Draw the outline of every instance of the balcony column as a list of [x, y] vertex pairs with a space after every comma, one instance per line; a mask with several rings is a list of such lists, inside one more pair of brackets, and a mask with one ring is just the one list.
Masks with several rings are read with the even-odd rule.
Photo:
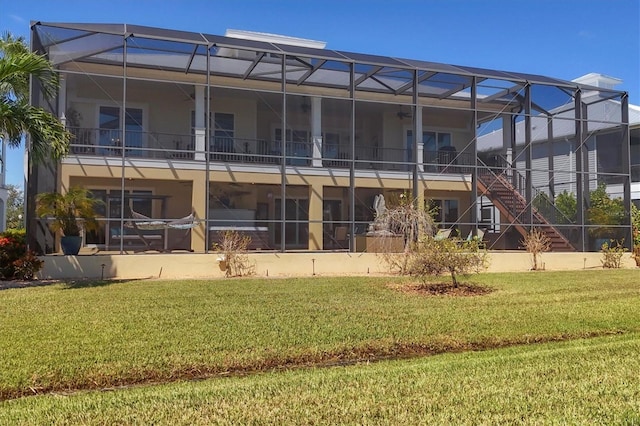
[[206, 228], [207, 224], [204, 220], [207, 216], [207, 210], [208, 192], [207, 183], [198, 179], [193, 179], [192, 198], [192, 207], [196, 217], [202, 220], [199, 226], [192, 229], [191, 236], [191, 249], [197, 253], [204, 252], [207, 248], [207, 233]]
[[57, 107], [58, 109], [58, 116], [63, 126], [66, 127], [66, 120], [67, 122], [66, 113], [66, 102], [67, 82], [65, 74], [60, 74], [59, 78], [59, 82], [58, 103]]
[[309, 250], [322, 250], [323, 248], [323, 185], [313, 181], [309, 187], [309, 237], [308, 246]]
[[205, 86], [195, 86], [195, 127], [194, 131], [195, 135], [195, 160], [204, 161], [205, 159], [205, 149], [206, 137], [205, 118], [206, 114], [205, 109]]
[[323, 142], [322, 135], [322, 109], [321, 107], [322, 99], [318, 97], [311, 97], [311, 136], [313, 149], [312, 156], [312, 167], [322, 167], [322, 146]]

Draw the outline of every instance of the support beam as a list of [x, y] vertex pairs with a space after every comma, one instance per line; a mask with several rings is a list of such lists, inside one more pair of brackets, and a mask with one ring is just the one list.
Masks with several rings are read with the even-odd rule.
[[525, 199], [527, 204], [525, 212], [527, 224], [531, 225], [534, 223], [533, 218], [532, 200], [533, 195], [532, 172], [532, 121], [531, 116], [532, 112], [531, 97], [531, 85], [527, 84], [525, 88], [525, 100], [524, 104], [525, 112], [525, 144], [524, 148], [525, 154], [525, 186]]
[[471, 98], [472, 120], [471, 124], [473, 156], [474, 165], [472, 175], [470, 216], [470, 220], [473, 225], [472, 226], [473, 235], [477, 236], [478, 226], [478, 209], [477, 205], [478, 201], [478, 161], [477, 138], [478, 119], [477, 106], [477, 78], [473, 76], [471, 84]]
[[547, 135], [548, 175], [548, 182], [549, 194], [551, 201], [555, 200], [555, 183], [554, 160], [553, 124], [553, 120], [550, 115], [547, 119]]
[[585, 211], [588, 206], [585, 200], [585, 191], [588, 195], [588, 187], [584, 188], [584, 180], [582, 175], [583, 169], [583, 125], [582, 121], [583, 107], [581, 99], [581, 91], [578, 89], [575, 96], [575, 128], [576, 132], [575, 151], [575, 159], [576, 165], [575, 169], [577, 212], [577, 224], [580, 230], [579, 235], [579, 240], [578, 244], [582, 251], [587, 251], [587, 230], [585, 226], [586, 218]]
[[[623, 186], [623, 201], [627, 219], [630, 218], [631, 212], [631, 163], [630, 142], [629, 119], [629, 105], [628, 94], [625, 92], [622, 97], [621, 102], [621, 120], [622, 124], [621, 129], [622, 161], [622, 172], [625, 174]], [[629, 250], [633, 250], [633, 242], [631, 225], [625, 233], [625, 239], [624, 239], [626, 246]], [[630, 225], [630, 223], [625, 223], [625, 225]]]

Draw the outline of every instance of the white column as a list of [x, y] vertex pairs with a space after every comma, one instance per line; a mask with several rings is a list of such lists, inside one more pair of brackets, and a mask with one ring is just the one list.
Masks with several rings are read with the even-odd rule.
[[321, 103], [322, 99], [318, 97], [311, 97], [311, 134], [313, 150], [312, 161], [312, 167], [322, 167], [322, 146], [323, 142], [322, 137], [322, 122]]
[[66, 102], [67, 86], [67, 82], [65, 74], [60, 74], [59, 81], [60, 85], [59, 87], [58, 102], [58, 106], [59, 118], [62, 124], [66, 127], [66, 111], [67, 107]]
[[205, 124], [205, 116], [206, 112], [205, 107], [205, 87], [201, 86], [195, 86], [195, 127], [194, 131], [195, 135], [195, 160], [205, 161], [205, 155], [206, 133]]
[[414, 141], [417, 145], [417, 149], [418, 171], [423, 173], [424, 169], [423, 160], [424, 156], [423, 151], [424, 151], [423, 138], [423, 126], [422, 111], [423, 107], [417, 106], [416, 108], [415, 117], [417, 133], [414, 138]]

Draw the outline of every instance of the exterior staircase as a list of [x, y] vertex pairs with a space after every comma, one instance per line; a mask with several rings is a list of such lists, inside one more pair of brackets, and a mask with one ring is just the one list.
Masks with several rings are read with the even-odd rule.
[[[512, 185], [504, 174], [496, 174], [489, 168], [478, 169], [477, 184], [479, 193], [487, 197], [498, 209], [504, 217], [524, 238], [527, 234], [529, 221], [526, 217], [527, 213], [527, 203], [525, 199], [517, 189]], [[531, 207], [532, 215], [532, 222], [538, 230], [542, 232], [550, 239], [552, 251], [559, 251], [572, 252], [576, 250], [566, 237], [556, 228], [548, 222], [548, 220], [533, 207]]]

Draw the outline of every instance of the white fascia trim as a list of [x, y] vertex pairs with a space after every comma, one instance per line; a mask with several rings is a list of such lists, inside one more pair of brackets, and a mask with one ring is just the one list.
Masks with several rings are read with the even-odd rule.
[[[205, 163], [193, 161], [140, 159], [125, 159], [125, 167], [143, 168], [195, 170], [205, 170]], [[262, 174], [280, 174], [280, 165], [263, 165], [257, 166], [253, 165], [210, 163], [210, 171], [217, 172], [242, 172]], [[69, 156], [62, 160], [62, 164], [69, 165], [122, 167], [122, 160], [114, 158], [90, 157], [76, 155]], [[340, 177], [349, 177], [349, 169], [336, 169], [288, 166], [285, 171], [289, 175]], [[412, 172], [404, 171], [388, 171], [356, 169], [356, 178], [394, 179], [399, 180], [412, 179]], [[419, 180], [426, 181], [472, 182], [470, 174], [463, 174], [419, 173]]]

